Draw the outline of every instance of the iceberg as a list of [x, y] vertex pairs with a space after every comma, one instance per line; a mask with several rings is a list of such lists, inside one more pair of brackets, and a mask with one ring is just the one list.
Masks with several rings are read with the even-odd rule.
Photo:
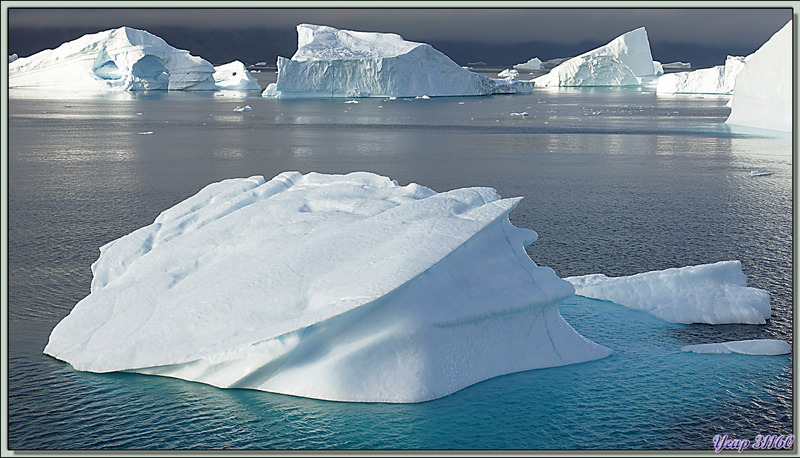
[[513, 65], [513, 69], [525, 71], [526, 70], [542, 70], [542, 62], [537, 56], [528, 60], [527, 62]]
[[689, 72], [680, 72], [667, 74], [659, 77], [657, 81], [656, 93], [670, 93], [729, 94], [733, 93], [736, 78], [744, 67], [747, 57], [733, 56], [727, 56], [725, 64], [705, 69], [699, 69]]
[[508, 68], [498, 73], [498, 76], [502, 78], [515, 78], [517, 77], [519, 72], [517, 70], [513, 69], [508, 69]]
[[654, 69], [654, 75], [657, 76], [662, 76], [664, 73], [664, 69], [660, 61], [653, 61]]
[[261, 176], [230, 179], [208, 185], [194, 195], [161, 213], [153, 223], [103, 246], [92, 268], [91, 292], [53, 329], [44, 352], [82, 371], [102, 372], [124, 371], [181, 378], [221, 387], [245, 388], [337, 401], [418, 402], [442, 397], [480, 381], [512, 372], [583, 362], [608, 356], [610, 350], [581, 336], [561, 317], [557, 303], [575, 292], [572, 285], [531, 260], [523, 247], [538, 238], [534, 231], [513, 226], [507, 217], [521, 198], [502, 198], [491, 188], [472, 187], [438, 193], [415, 183], [403, 186], [388, 178], [365, 172], [337, 175], [285, 172], [267, 181]]
[[86, 35], [61, 45], [55, 49], [45, 50], [28, 57], [20, 58], [9, 64], [8, 84], [10, 88], [27, 88], [85, 90], [215, 90], [213, 65], [201, 58], [190, 55], [188, 51], [175, 49], [160, 38], [145, 31], [124, 27]]
[[240, 91], [262, 91], [255, 77], [254, 79], [250, 73], [242, 62], [238, 61], [234, 61], [227, 64], [215, 66], [213, 76], [216, 88], [225, 90]]
[[725, 354], [735, 353], [751, 355], [779, 355], [791, 353], [791, 346], [786, 342], [781, 340], [767, 339], [755, 339], [751, 340], [744, 340], [683, 346], [681, 350], [687, 352]]
[[718, 324], [764, 324], [771, 315], [770, 297], [767, 291], [746, 286], [747, 282], [739, 261], [722, 261], [716, 263], [654, 271], [621, 277], [608, 277], [602, 274], [595, 274], [564, 278], [576, 288], [576, 294], [591, 298], [610, 301], [630, 308], [649, 312], [655, 316], [670, 322], [688, 324], [695, 323]]
[[727, 124], [786, 132], [792, 132], [793, 79], [792, 74], [793, 52], [792, 21], [789, 21], [764, 44], [752, 54], [748, 56], [748, 60], [736, 79], [731, 102], [731, 112], [726, 122]]
[[677, 61], [675, 62], [666, 63], [662, 64], [662, 68], [665, 70], [686, 69], [692, 68], [691, 67], [691, 63]]
[[655, 68], [646, 31], [644, 26], [621, 35], [605, 45], [565, 61], [554, 68], [548, 74], [537, 77], [533, 80], [538, 87], [557, 86], [638, 86], [655, 77]]
[[531, 93], [534, 82], [511, 79], [497, 80], [466, 70], [428, 44], [406, 41], [398, 34], [341, 30], [326, 26], [301, 24], [297, 26], [298, 47], [291, 59], [279, 56], [277, 61], [278, 73], [277, 82], [269, 84], [263, 93], [264, 97], [279, 98], [384, 97], [455, 96], [486, 95], [500, 93]]
[[14, 53], [8, 56], [8, 62], [10, 63], [15, 61], [20, 57], [15, 53]]

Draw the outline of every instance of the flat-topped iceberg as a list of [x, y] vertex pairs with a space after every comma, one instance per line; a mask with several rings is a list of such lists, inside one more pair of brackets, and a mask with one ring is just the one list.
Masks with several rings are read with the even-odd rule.
[[523, 248], [538, 237], [534, 231], [513, 226], [507, 217], [521, 198], [502, 199], [492, 188], [467, 188], [438, 193], [417, 184], [402, 186], [387, 178], [364, 172], [343, 175], [285, 172], [268, 181], [260, 176], [216, 182], [160, 214], [152, 224], [103, 246], [93, 269], [91, 291], [53, 330], [44, 353], [68, 362], [78, 370], [97, 372], [126, 371], [175, 377], [223, 387], [248, 388], [330, 400], [416, 402], [442, 397], [479, 381], [511, 372], [576, 363], [604, 357], [611, 351], [580, 336], [560, 315], [557, 303], [575, 292], [571, 284], [558, 278], [552, 269], [535, 265]]
[[263, 94], [267, 97], [282, 98], [381, 97], [460, 96], [531, 92], [534, 83], [511, 79], [497, 80], [466, 70], [428, 44], [407, 41], [397, 34], [341, 30], [330, 27], [300, 23], [297, 27], [298, 47], [292, 58], [277, 57], [278, 74], [277, 81], [268, 85]]
[[732, 94], [737, 75], [744, 69], [747, 58], [739, 56], [727, 56], [725, 64], [718, 66], [686, 72], [675, 72], [658, 77], [656, 89], [657, 93], [672, 93], [683, 94], [688, 93], [711, 94]]
[[752, 340], [744, 340], [692, 345], [685, 346], [681, 348], [682, 351], [700, 353], [728, 354], [733, 353], [752, 355], [779, 355], [791, 353], [791, 346], [786, 342], [781, 340], [767, 339], [754, 339]]
[[634, 309], [646, 311], [669, 322], [689, 324], [694, 323], [721, 324], [739, 323], [746, 324], [763, 324], [771, 316], [770, 297], [767, 291], [746, 286], [747, 282], [739, 261], [723, 261], [716, 263], [654, 271], [621, 277], [610, 277], [600, 274], [564, 278], [575, 286], [576, 294], [592, 298], [610, 301]]
[[731, 104], [731, 112], [726, 122], [728, 124], [787, 132], [792, 132], [793, 111], [792, 70], [793, 56], [792, 21], [791, 20], [750, 56], [736, 79]]
[[214, 67], [214, 72], [213, 77], [215, 82], [215, 86], [219, 89], [239, 91], [260, 91], [261, 88], [256, 79], [250, 73], [242, 62], [238, 61], [234, 61], [227, 64]]
[[216, 90], [213, 76], [214, 66], [202, 58], [190, 55], [188, 51], [179, 50], [169, 45], [162, 39], [145, 31], [124, 27], [115, 29], [85, 35], [75, 40], [64, 43], [55, 49], [45, 50], [28, 57], [23, 57], [9, 63], [8, 83], [10, 88], [28, 88], [82, 90]]
[[547, 74], [534, 79], [537, 87], [556, 86], [638, 86], [655, 77], [655, 66], [651, 53], [649, 42], [645, 28], [641, 27], [621, 35], [605, 45], [565, 61], [554, 68]]

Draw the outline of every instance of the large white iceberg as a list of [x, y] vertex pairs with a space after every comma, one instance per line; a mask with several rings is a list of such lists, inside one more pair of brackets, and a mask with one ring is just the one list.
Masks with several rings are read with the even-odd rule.
[[767, 291], [746, 286], [747, 282], [739, 261], [723, 261], [716, 263], [654, 271], [621, 277], [610, 277], [600, 274], [564, 278], [575, 286], [576, 294], [592, 298], [610, 301], [634, 309], [646, 311], [669, 322], [689, 324], [694, 323], [721, 324], [737, 323], [750, 324], [763, 324], [771, 316], [770, 297]]
[[686, 72], [675, 72], [658, 77], [656, 89], [657, 93], [676, 93], [729, 94], [733, 93], [736, 78], [745, 66], [746, 57], [736, 56], [727, 56], [725, 64], [718, 66]]
[[330, 27], [300, 23], [297, 27], [298, 47], [292, 58], [277, 57], [278, 74], [277, 81], [268, 85], [263, 94], [267, 97], [284, 98], [377, 97], [462, 96], [507, 93], [531, 92], [534, 83], [512, 79], [497, 80], [466, 70], [428, 44], [407, 41], [397, 34], [341, 30]]
[[786, 341], [771, 339], [754, 339], [752, 340], [745, 340], [703, 344], [690, 345], [682, 347], [681, 350], [686, 352], [703, 353], [726, 354], [735, 353], [751, 355], [776, 355], [787, 354], [791, 352], [791, 347]]
[[749, 57], [746, 64], [736, 79], [731, 104], [731, 113], [725, 123], [729, 124], [787, 132], [792, 132], [793, 112], [792, 70], [793, 56], [792, 21], [790, 21]]
[[654, 77], [655, 64], [652, 58], [649, 42], [645, 28], [641, 27], [621, 35], [605, 45], [565, 61], [554, 68], [547, 74], [534, 79], [537, 87], [556, 86], [637, 86], [647, 82]]
[[516, 64], [512, 67], [517, 70], [538, 70], [542, 69], [542, 61], [538, 57], [534, 57], [523, 63]]
[[521, 198], [501, 199], [492, 188], [468, 188], [439, 193], [414, 183], [403, 187], [385, 177], [363, 172], [341, 175], [285, 172], [266, 182], [261, 176], [217, 182], [160, 214], [154, 223], [103, 246], [94, 265], [91, 291], [53, 330], [44, 353], [68, 362], [78, 370], [97, 372], [127, 371], [176, 377], [223, 387], [248, 388], [330, 400], [414, 402], [438, 398], [485, 379], [512, 372], [581, 362], [607, 356], [611, 351], [580, 336], [560, 315], [557, 303], [575, 292], [571, 284], [558, 278], [552, 269], [535, 265], [522, 247], [536, 239], [536, 232], [512, 226], [507, 217]]
[[215, 82], [215, 86], [219, 89], [241, 91], [247, 91], [262, 90], [256, 78], [253, 77], [242, 62], [238, 61], [234, 61], [227, 64], [213, 67], [215, 70], [213, 76]]
[[10, 88], [26, 88], [86, 90], [215, 90], [214, 66], [202, 58], [190, 55], [188, 51], [179, 50], [169, 45], [162, 39], [145, 31], [124, 27], [85, 35], [75, 40], [64, 43], [55, 49], [45, 50], [28, 57], [23, 57], [9, 63], [8, 83]]

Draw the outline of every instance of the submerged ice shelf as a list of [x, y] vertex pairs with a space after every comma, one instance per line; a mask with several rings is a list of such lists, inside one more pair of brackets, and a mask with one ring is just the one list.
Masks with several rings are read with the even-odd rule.
[[682, 351], [697, 353], [704, 353], [727, 354], [734, 353], [752, 355], [779, 355], [791, 353], [791, 347], [786, 341], [771, 339], [753, 339], [751, 340], [745, 340], [703, 344], [689, 345], [681, 348]]
[[363, 172], [340, 175], [283, 173], [268, 181], [259, 176], [214, 183], [166, 211], [151, 224], [103, 246], [94, 265], [91, 292], [53, 330], [44, 353], [70, 363], [75, 369], [96, 372], [129, 371], [181, 378], [223, 387], [248, 388], [324, 399], [350, 401], [416, 402], [441, 397], [483, 380], [508, 373], [587, 361], [607, 356], [611, 351], [579, 335], [560, 315], [557, 303], [575, 292], [571, 284], [558, 278], [551, 269], [535, 265], [523, 248], [538, 237], [535, 232], [513, 226], [507, 218], [520, 198], [503, 199], [491, 188], [468, 188], [438, 193], [417, 184], [401, 186], [387, 178]]

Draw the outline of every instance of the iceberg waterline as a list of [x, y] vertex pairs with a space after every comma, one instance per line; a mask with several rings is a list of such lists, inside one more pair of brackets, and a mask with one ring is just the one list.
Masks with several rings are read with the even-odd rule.
[[264, 97], [279, 98], [379, 97], [462, 96], [532, 92], [534, 86], [532, 82], [518, 81], [514, 78], [494, 79], [468, 71], [428, 44], [406, 41], [396, 34], [342, 30], [320, 25], [302, 24], [297, 26], [298, 46], [293, 58], [277, 57], [278, 77], [276, 82], [269, 84], [263, 93]]
[[507, 217], [520, 199], [503, 199], [491, 188], [468, 188], [439, 193], [415, 184], [401, 186], [387, 178], [363, 172], [340, 176], [286, 172], [268, 181], [259, 176], [210, 184], [195, 195], [162, 213], [152, 224], [101, 247], [101, 255], [94, 264], [91, 291], [52, 331], [45, 353], [70, 363], [75, 369], [95, 372], [128, 371], [176, 377], [223, 387], [249, 388], [323, 399], [350, 401], [414, 402], [438, 398], [485, 379], [512, 372], [582, 362], [607, 356], [611, 351], [579, 335], [559, 315], [557, 302], [575, 293], [573, 287], [548, 268], [535, 265], [523, 248], [536, 239], [536, 232], [512, 226]]

